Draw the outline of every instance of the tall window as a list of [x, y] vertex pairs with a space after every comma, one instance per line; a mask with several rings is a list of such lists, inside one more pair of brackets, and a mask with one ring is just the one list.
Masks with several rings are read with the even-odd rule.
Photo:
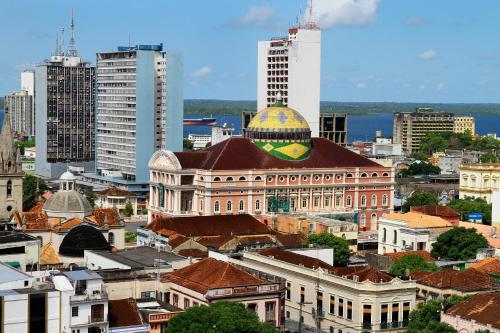
[[352, 320], [353, 309], [352, 308], [352, 301], [347, 301], [347, 318], [348, 320]]
[[330, 295], [330, 299], [329, 312], [331, 314], [335, 314], [335, 297], [334, 295]]
[[340, 317], [344, 317], [344, 300], [341, 298], [339, 298], [338, 301], [339, 301], [338, 308], [338, 316]]
[[292, 283], [288, 282], [286, 284], [286, 299], [289, 300], [291, 299], [291, 284]]
[[7, 197], [11, 197], [12, 195], [12, 181], [10, 180], [8, 180], [7, 185]]
[[324, 207], [328, 207], [330, 204], [330, 198], [327, 196], [325, 196], [324, 199]]
[[232, 201], [228, 201], [227, 204], [227, 211], [230, 212], [232, 211]]
[[302, 198], [302, 208], [306, 208], [307, 206], [307, 198]]
[[351, 207], [352, 205], [352, 198], [349, 194], [349, 196], [347, 196], [346, 201], [346, 205], [347, 207]]
[[255, 210], [259, 210], [261, 209], [260, 204], [260, 200], [256, 200], [255, 203]]
[[342, 197], [337, 195], [335, 198], [335, 205], [336, 207], [340, 207], [341, 205], [341, 199]]
[[387, 229], [385, 228], [383, 228], [383, 236], [382, 241], [385, 242], [386, 242], [387, 238]]
[[395, 229], [393, 232], [393, 244], [397, 244], [397, 232]]
[[410, 306], [410, 302], [407, 302], [403, 303], [403, 326], [405, 327], [407, 326], [409, 322]]
[[387, 206], [388, 204], [388, 197], [387, 195], [383, 195], [382, 200], [382, 204], [383, 206]]
[[362, 207], [366, 207], [366, 196], [364, 195], [362, 195], [361, 200], [361, 205]]
[[360, 226], [362, 227], [366, 227], [366, 218], [365, 214], [361, 214], [360, 217]]
[[372, 308], [371, 305], [369, 305], [365, 304], [364, 306], [363, 304], [363, 329], [371, 329], [372, 316], [371, 313]]
[[300, 303], [304, 303], [305, 301], [305, 287], [303, 286], [301, 286], [300, 291]]
[[203, 203], [203, 199], [200, 199], [200, 210], [203, 211], [204, 209]]
[[374, 193], [374, 195], [372, 195], [371, 201], [371, 205], [373, 206], [377, 206], [377, 197]]
[[381, 307], [381, 329], [385, 329], [388, 328], [388, 304], [382, 304]]
[[244, 211], [244, 202], [245, 201], [241, 200], [239, 202], [239, 211], [242, 212]]
[[220, 211], [220, 203], [219, 201], [215, 201], [214, 206], [214, 212], [219, 213]]
[[314, 201], [314, 207], [318, 207], [319, 205], [319, 197], [314, 197], [313, 203]]
[[108, 235], [108, 239], [109, 245], [114, 245], [115, 241], [114, 233], [113, 232], [109, 232]]
[[319, 291], [317, 291], [317, 298], [316, 296], [317, 305], [316, 303], [317, 312], [320, 316], [323, 312], [323, 293]]

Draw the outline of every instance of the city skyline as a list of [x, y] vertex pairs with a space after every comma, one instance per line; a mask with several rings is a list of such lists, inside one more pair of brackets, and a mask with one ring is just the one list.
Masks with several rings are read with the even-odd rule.
[[[443, 102], [495, 103], [500, 89], [500, 46], [493, 41], [491, 32], [497, 25], [500, 3], [485, 0], [480, 7], [469, 1], [412, 1], [406, 2], [404, 7], [394, 0], [342, 0], [336, 1], [314, 0], [314, 13], [323, 32], [322, 43], [321, 100], [344, 101]], [[118, 8], [114, 2], [99, 3], [87, 2], [83, 5], [76, 2], [55, 1], [48, 4], [26, 1], [4, 4], [5, 9], [0, 16], [0, 27], [9, 33], [4, 36], [4, 45], [8, 45], [10, 51], [0, 54], [0, 94], [5, 95], [19, 88], [19, 73], [48, 57], [54, 49], [56, 36], [62, 26], [66, 29], [66, 49], [69, 39], [70, 12], [74, 8], [76, 25], [76, 47], [83, 58], [95, 64], [95, 53], [121, 45], [135, 44], [164, 43], [168, 49], [184, 52], [185, 61], [185, 97], [189, 99], [256, 99], [257, 41], [286, 34], [287, 28], [295, 23], [297, 15], [306, 12], [307, 1], [253, 1], [235, 2], [222, 0], [217, 2], [149, 3], [121, 2]], [[28, 24], [22, 24], [16, 18], [22, 13]], [[133, 21], [122, 19], [130, 17], [134, 12]]]

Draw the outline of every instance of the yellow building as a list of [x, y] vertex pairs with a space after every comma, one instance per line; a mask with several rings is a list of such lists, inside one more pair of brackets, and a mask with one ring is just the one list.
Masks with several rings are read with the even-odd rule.
[[454, 130], [453, 128], [454, 133], [464, 133], [468, 130], [473, 137], [475, 134], [475, 118], [471, 116], [461, 116], [459, 117], [454, 117]]
[[500, 189], [500, 163], [478, 163], [480, 164], [462, 165], [460, 168], [460, 183], [459, 194], [460, 198], [471, 197], [480, 197], [484, 199], [489, 203], [491, 203], [491, 198], [493, 190], [497, 190]]

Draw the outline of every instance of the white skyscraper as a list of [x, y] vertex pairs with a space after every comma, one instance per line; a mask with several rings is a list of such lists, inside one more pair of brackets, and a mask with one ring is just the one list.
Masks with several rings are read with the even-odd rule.
[[299, 111], [309, 123], [313, 136], [317, 137], [319, 133], [320, 103], [320, 72], [321, 50], [321, 32], [314, 22], [300, 24], [289, 29], [287, 37], [272, 38], [268, 41], [258, 41], [257, 109], [261, 110], [271, 105], [275, 102], [278, 91], [282, 93], [284, 103], [290, 107]]

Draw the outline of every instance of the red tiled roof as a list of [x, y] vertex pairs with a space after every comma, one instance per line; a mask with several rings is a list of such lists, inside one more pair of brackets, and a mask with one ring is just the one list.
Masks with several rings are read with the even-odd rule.
[[36, 202], [33, 206], [26, 211], [26, 212], [35, 213], [41, 213], [44, 203], [42, 202]]
[[97, 208], [93, 209], [93, 216], [96, 223], [100, 226], [104, 226], [105, 219], [106, 215], [108, 219], [108, 222], [107, 220], [109, 226], [116, 226], [121, 225], [120, 222], [121, 217], [120, 216], [119, 212], [115, 209], [111, 208]]
[[425, 205], [421, 206], [414, 206], [410, 207], [410, 211], [413, 211], [422, 213], [428, 215], [443, 217], [449, 217], [460, 218], [460, 214], [450, 207], [446, 206], [436, 205]]
[[446, 269], [428, 273], [424, 273], [416, 272], [411, 274], [417, 281], [417, 283], [441, 289], [451, 289], [466, 292], [481, 291], [495, 289], [499, 287], [499, 282], [492, 278], [488, 275], [478, 270], [471, 268], [461, 271], [450, 269]]
[[106, 189], [95, 193], [99, 194], [97, 195], [114, 196], [119, 196], [132, 197], [136, 197], [136, 194], [132, 192], [127, 191], [114, 186], [111, 187]]
[[168, 281], [203, 294], [207, 293], [208, 289], [227, 288], [245, 286], [255, 286], [268, 284], [267, 282], [256, 277], [232, 264], [211, 258], [207, 258], [199, 262], [162, 276], [162, 281]]
[[369, 266], [350, 266], [346, 267], [335, 267], [332, 273], [338, 276], [341, 276], [353, 280], [356, 275], [359, 282], [370, 281], [374, 283], [378, 283], [389, 282], [394, 279], [391, 275], [375, 269]]
[[162, 230], [169, 230], [189, 237], [202, 236], [229, 235], [258, 234], [268, 234], [270, 229], [250, 215], [241, 215], [200, 216], [172, 217], [162, 217], [155, 220], [145, 228], [159, 233]]
[[446, 311], [446, 314], [453, 316], [458, 316], [462, 319], [470, 321], [474, 320], [477, 323], [484, 325], [490, 325], [496, 329], [500, 329], [500, 291], [495, 291], [497, 292], [479, 293], [474, 295], [455, 305]]
[[178, 234], [175, 234], [169, 237], [169, 239], [168, 246], [169, 244], [171, 248], [174, 249], [190, 239], [182, 235]]
[[496, 258], [486, 258], [470, 266], [470, 268], [473, 268], [488, 274], [499, 276], [500, 276], [500, 259]]
[[265, 235], [261, 236], [242, 236], [238, 237], [238, 244], [245, 245], [245, 246], [261, 244], [274, 244], [275, 242], [273, 238], [269, 236]]
[[198, 249], [185, 249], [178, 251], [178, 254], [185, 257], [200, 258], [205, 258], [208, 256], [208, 252], [203, 251]]
[[274, 235], [279, 244], [285, 248], [299, 248], [303, 246], [304, 244], [304, 236], [300, 234], [287, 234], [277, 233]]
[[197, 239], [196, 242], [208, 248], [209, 247], [216, 249], [218, 249], [233, 239], [234, 237], [230, 235], [222, 235], [218, 236], [203, 236]]
[[131, 298], [126, 299], [114, 300], [109, 300], [108, 302], [109, 324], [110, 328], [124, 327], [129, 326], [142, 325], [142, 320], [137, 307], [135, 300]]
[[422, 256], [426, 262], [433, 262], [437, 260], [431, 256], [429, 252], [422, 250], [415, 250], [413, 251], [400, 252], [388, 253], [384, 254], [384, 256], [389, 257], [394, 261], [398, 260], [405, 256], [405, 255], [414, 254]]
[[191, 152], [176, 152], [175, 154], [184, 170], [192, 168], [208, 170], [235, 170], [258, 169], [317, 168], [360, 167], [374, 167], [381, 168], [381, 165], [334, 143], [324, 138], [311, 138], [311, 144], [312, 148], [309, 157], [303, 160], [297, 161], [289, 161], [275, 157], [261, 149], [247, 138], [234, 137], [201, 151]]

